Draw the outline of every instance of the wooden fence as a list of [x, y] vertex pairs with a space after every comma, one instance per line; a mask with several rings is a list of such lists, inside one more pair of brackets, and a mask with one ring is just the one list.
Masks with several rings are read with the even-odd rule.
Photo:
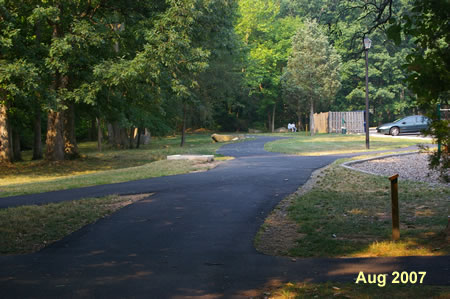
[[314, 114], [314, 132], [317, 133], [328, 133], [329, 123], [329, 112], [323, 112], [325, 113]]
[[341, 133], [344, 126], [348, 133], [364, 133], [364, 111], [352, 111], [350, 112], [329, 112], [314, 114], [315, 133]]
[[350, 112], [330, 112], [329, 119], [329, 133], [340, 133], [343, 126], [347, 129], [347, 132], [354, 133], [364, 133], [364, 111], [354, 111]]

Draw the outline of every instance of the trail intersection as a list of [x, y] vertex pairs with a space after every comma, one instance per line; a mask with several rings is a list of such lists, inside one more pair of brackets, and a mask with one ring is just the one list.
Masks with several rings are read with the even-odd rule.
[[288, 258], [267, 256], [256, 252], [252, 244], [254, 236], [267, 215], [282, 198], [293, 192], [308, 179], [313, 171], [333, 162], [338, 156], [307, 157], [283, 155], [264, 151], [264, 143], [275, 140], [275, 137], [262, 137], [252, 141], [226, 145], [218, 153], [237, 157], [207, 172], [156, 178], [122, 183], [1, 199], [0, 207], [28, 204], [35, 204], [113, 194], [150, 193], [154, 195], [122, 209], [109, 217], [87, 226], [37, 253], [28, 255], [0, 257], [0, 289], [2, 298], [158, 298], [193, 297], [218, 298], [243, 297], [273, 281], [354, 281], [361, 270], [370, 273], [390, 273], [394, 271], [427, 271], [426, 284], [449, 284], [450, 257], [360, 258], [350, 259], [298, 259], [294, 262]]

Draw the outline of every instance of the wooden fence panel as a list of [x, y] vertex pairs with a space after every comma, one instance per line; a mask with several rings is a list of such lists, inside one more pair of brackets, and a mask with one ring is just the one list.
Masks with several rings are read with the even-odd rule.
[[327, 112], [324, 113], [314, 114], [314, 132], [317, 133], [328, 133], [328, 118], [329, 113]]
[[328, 112], [328, 133], [341, 133], [343, 127], [345, 127], [349, 133], [364, 133], [364, 111], [353, 111], [349, 112]]

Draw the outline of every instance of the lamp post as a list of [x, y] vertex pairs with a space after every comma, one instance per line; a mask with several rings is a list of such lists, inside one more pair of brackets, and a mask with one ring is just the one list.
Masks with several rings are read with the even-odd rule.
[[368, 86], [368, 51], [371, 46], [371, 40], [367, 37], [365, 37], [364, 40], [365, 59], [366, 83], [366, 89], [365, 110], [365, 123], [366, 141], [365, 139], [366, 145], [366, 149], [370, 149], [369, 134], [369, 107]]

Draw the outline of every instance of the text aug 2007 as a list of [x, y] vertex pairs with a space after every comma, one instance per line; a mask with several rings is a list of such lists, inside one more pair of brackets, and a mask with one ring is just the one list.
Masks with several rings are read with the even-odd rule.
[[[415, 284], [417, 283], [422, 284], [425, 276], [426, 276], [426, 271], [421, 271], [417, 272], [413, 271], [409, 272], [405, 271], [401, 272], [395, 271], [390, 274], [366, 274], [362, 271], [360, 271], [356, 279], [355, 283], [357, 284], [361, 283], [366, 284], [376, 284], [380, 287], [384, 287], [389, 281], [392, 284]], [[388, 281], [388, 275], [392, 276], [392, 280]]]

